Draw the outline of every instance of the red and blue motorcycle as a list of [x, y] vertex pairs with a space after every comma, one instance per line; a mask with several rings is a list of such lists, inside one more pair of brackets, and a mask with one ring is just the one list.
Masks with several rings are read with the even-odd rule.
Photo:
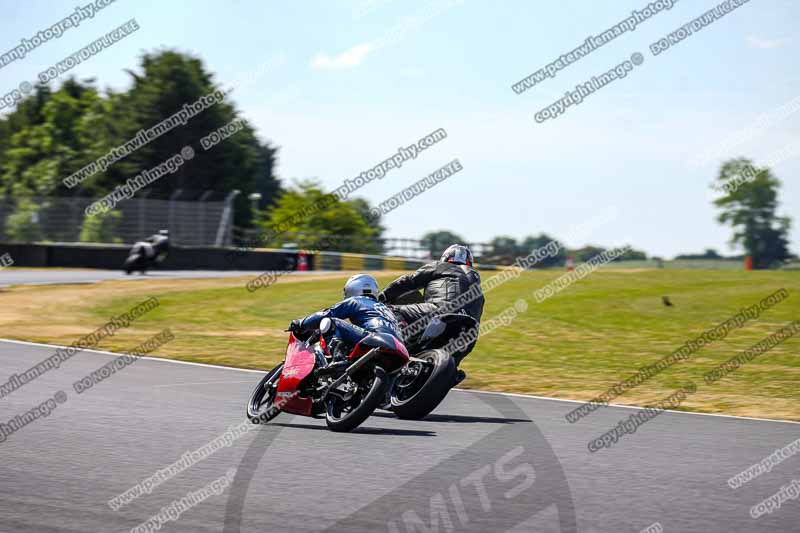
[[341, 432], [351, 431], [363, 423], [386, 398], [390, 380], [405, 367], [409, 360], [408, 350], [399, 339], [388, 333], [372, 333], [353, 346], [344, 365], [332, 362], [333, 358], [324, 337], [335, 326], [328, 317], [321, 321], [319, 329], [313, 332], [305, 339], [298, 338], [294, 332], [290, 333], [285, 359], [263, 377], [254, 391], [247, 406], [247, 415], [253, 423], [267, 423], [282, 412], [318, 418], [325, 417], [329, 430]]

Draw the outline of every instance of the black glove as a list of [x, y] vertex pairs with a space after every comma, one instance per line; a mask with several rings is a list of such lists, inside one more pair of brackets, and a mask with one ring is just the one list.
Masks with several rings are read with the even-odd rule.
[[299, 333], [303, 331], [304, 329], [302, 325], [303, 320], [301, 319], [295, 319], [291, 321], [288, 330], [294, 333]]

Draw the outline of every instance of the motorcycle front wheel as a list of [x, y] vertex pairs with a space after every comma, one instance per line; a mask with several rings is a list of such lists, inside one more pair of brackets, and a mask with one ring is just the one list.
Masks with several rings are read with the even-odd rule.
[[326, 406], [326, 422], [329, 429], [336, 432], [347, 432], [353, 430], [366, 420], [377, 408], [385, 396], [387, 384], [387, 377], [383, 368], [375, 366], [372, 372], [364, 376], [356, 382], [357, 390], [344, 394], [337, 390], [329, 392], [325, 400]]
[[255, 424], [264, 423], [268, 422], [276, 417], [280, 413], [280, 409], [275, 406], [278, 384], [284, 363], [280, 363], [263, 377], [253, 392], [247, 406], [247, 415], [251, 422]]
[[139, 256], [129, 256], [126, 260], [123, 268], [126, 274], [129, 275], [135, 270], [138, 262]]

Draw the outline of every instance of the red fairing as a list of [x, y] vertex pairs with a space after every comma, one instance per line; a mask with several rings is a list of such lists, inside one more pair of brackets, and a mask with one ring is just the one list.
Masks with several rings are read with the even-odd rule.
[[394, 350], [383, 350], [385, 355], [382, 361], [382, 365], [387, 372], [392, 372], [404, 366], [409, 361], [409, 355], [407, 350], [403, 343], [393, 336], [392, 339], [394, 346]]
[[404, 355], [407, 360], [409, 358], [409, 354], [406, 348], [403, 343], [399, 342], [398, 338], [393, 338], [397, 351]]
[[349, 357], [352, 360], [358, 359], [370, 350], [377, 347], [382, 353], [402, 360], [401, 366], [409, 360], [409, 355], [405, 346], [393, 335], [382, 333], [376, 333], [366, 337], [355, 346]]
[[312, 399], [297, 396], [296, 392], [301, 380], [310, 374], [314, 369], [316, 360], [310, 345], [296, 339], [291, 333], [287, 349], [285, 362], [278, 385], [277, 396], [275, 401], [282, 411], [308, 416], [311, 415]]
[[349, 355], [348, 359], [353, 360], [357, 359], [362, 356], [371, 349], [368, 347], [362, 346], [361, 341], [355, 345], [355, 346]]

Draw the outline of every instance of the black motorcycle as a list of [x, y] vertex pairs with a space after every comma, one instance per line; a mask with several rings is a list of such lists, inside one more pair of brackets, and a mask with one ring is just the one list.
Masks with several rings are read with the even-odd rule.
[[159, 246], [146, 241], [138, 241], [131, 249], [127, 258], [124, 263], [123, 268], [126, 274], [130, 275], [133, 271], [138, 271], [145, 275], [147, 270], [154, 267], [166, 258], [168, 251], [168, 246]]
[[[455, 349], [451, 342], [461, 335], [477, 328], [479, 323], [465, 312], [436, 315], [429, 318], [426, 326], [422, 333], [403, 339], [410, 356], [408, 364], [400, 371], [391, 384], [389, 404], [385, 406], [400, 418], [417, 420], [423, 418], [432, 412], [444, 399], [448, 393], [459, 381], [458, 363], [474, 348], [475, 340], [461, 349]], [[419, 303], [424, 300], [418, 290], [403, 295], [392, 303], [397, 304]]]

